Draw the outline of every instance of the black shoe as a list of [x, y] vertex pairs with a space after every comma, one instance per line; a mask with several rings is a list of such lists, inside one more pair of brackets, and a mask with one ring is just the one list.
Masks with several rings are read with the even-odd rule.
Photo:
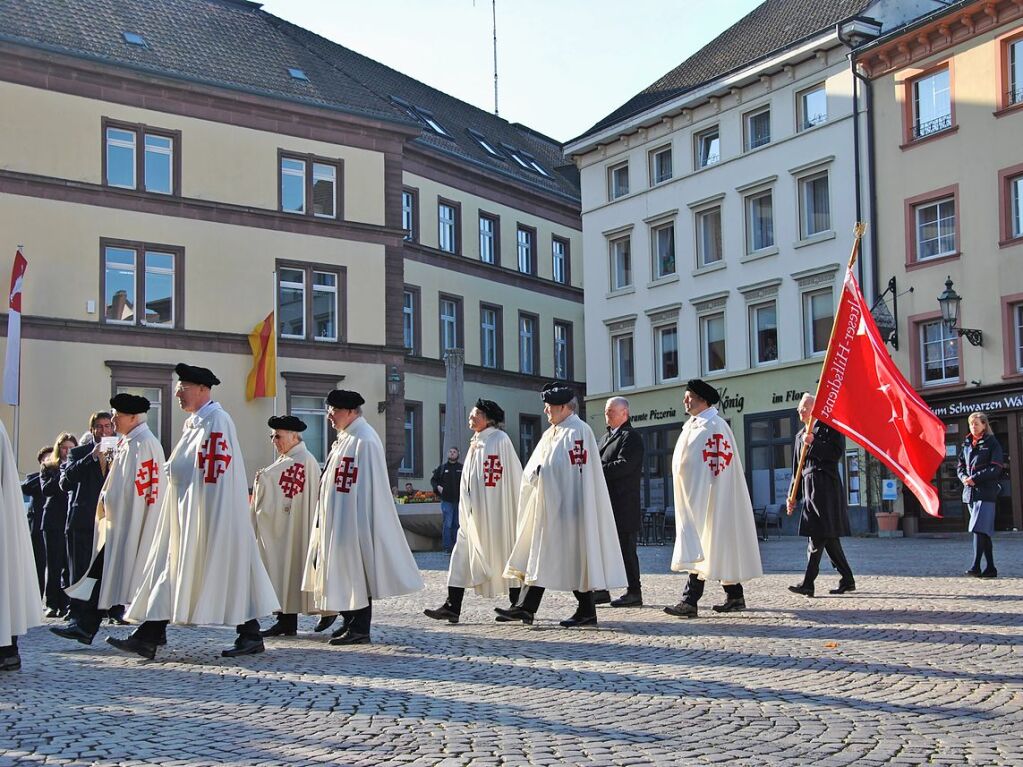
[[629, 607], [639, 607], [643, 606], [642, 596], [641, 592], [628, 592], [620, 597], [610, 602], [610, 606], [614, 608]]
[[91, 645], [95, 635], [86, 631], [76, 622], [73, 621], [64, 626], [58, 626], [50, 627], [50, 632], [63, 638], [75, 640], [83, 644]]
[[161, 632], [159, 637], [156, 641], [156, 646], [164, 646], [167, 644], [167, 640], [166, 627]]
[[56, 617], [70, 619], [70, 607], [62, 607], [58, 609]]
[[[44, 618], [55, 618], [59, 617], [60, 613], [57, 608], [50, 608], [45, 614]], [[979, 570], [978, 573], [979, 575]]]
[[518, 606], [508, 608], [495, 608], [495, 612], [498, 614], [496, 620], [500, 622], [521, 621], [527, 625], [532, 625], [535, 615]]
[[690, 618], [694, 618], [698, 617], [698, 606], [682, 601], [674, 605], [665, 607], [664, 612], [675, 617]]
[[108, 623], [111, 625], [129, 625], [129, 622], [124, 619], [124, 608], [119, 606], [119, 609], [112, 609], [108, 611]]
[[993, 567], [990, 567], [981, 572], [981, 573], [978, 577], [985, 579], [993, 579], [997, 577], [997, 569]]
[[968, 577], [980, 577], [982, 571], [978, 568], [972, 568], [964, 572], [964, 575]]
[[428, 617], [435, 620], [446, 620], [453, 624], [459, 623], [460, 613], [453, 610], [447, 602], [440, 607], [435, 609], [426, 609], [422, 612]]
[[328, 644], [336, 646], [363, 644], [370, 644], [371, 642], [369, 634], [363, 634], [347, 630], [340, 635], [330, 640]]
[[855, 591], [856, 589], [855, 583], [842, 583], [840, 582], [837, 588], [830, 590], [829, 593], [834, 595], [838, 595], [846, 593]]
[[286, 636], [294, 636], [298, 633], [295, 629], [289, 628], [278, 621], [269, 628], [265, 630], [260, 630], [260, 636], [263, 637]]
[[595, 605], [610, 604], [612, 600], [609, 591], [605, 590], [592, 591], [593, 599]]
[[257, 638], [253, 637], [237, 637], [234, 647], [221, 651], [221, 657], [234, 657], [257, 654], [264, 652], [265, 647], [261, 637]]
[[338, 638], [345, 634], [348, 630], [348, 624], [347, 620], [343, 621], [343, 622], [341, 627], [335, 630], [331, 633], [332, 638]]
[[570, 618], [560, 621], [560, 625], [567, 628], [589, 626], [597, 626], [597, 616], [583, 616], [573, 615]]
[[711, 606], [713, 610], [718, 613], [738, 612], [746, 609], [746, 604], [744, 598], [727, 598], [723, 604]]
[[331, 626], [336, 620], [338, 616], [337, 614], [331, 615], [322, 615], [314, 628], [314, 632], [321, 633]]
[[151, 660], [155, 658], [156, 648], [156, 644], [154, 644], [140, 640], [133, 634], [123, 639], [107, 636], [106, 642], [117, 649], [129, 653], [135, 654], [147, 659]]
[[799, 594], [808, 597], [814, 597], [814, 588], [801, 584], [793, 586], [789, 586], [788, 590], [793, 593]]
[[15, 655], [6, 657], [0, 659], [0, 671], [15, 671], [21, 669], [21, 662], [20, 655], [16, 654]]

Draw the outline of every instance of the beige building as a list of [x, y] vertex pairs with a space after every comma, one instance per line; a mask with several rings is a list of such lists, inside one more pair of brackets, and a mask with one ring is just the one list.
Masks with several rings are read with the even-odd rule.
[[[308, 421], [307, 441], [321, 458], [331, 437], [324, 416], [324, 395], [335, 386], [359, 390], [367, 399], [366, 416], [384, 437], [392, 470], [420, 488], [439, 459], [446, 348], [465, 349], [465, 402], [484, 395], [504, 405], [511, 437], [528, 450], [541, 431], [539, 387], [554, 375], [581, 382], [583, 368], [580, 222], [575, 168], [563, 166], [558, 142], [496, 117], [270, 15], [246, 0], [140, 0], [122, 14], [99, 2], [57, 6], [38, 0], [13, 0], [0, 6], [0, 249], [8, 260], [21, 244], [29, 263], [24, 292], [19, 465], [32, 470], [36, 450], [64, 430], [85, 432], [89, 411], [103, 408], [114, 391], [140, 391], [156, 403], [149, 421], [169, 449], [184, 419], [173, 399], [173, 365], [180, 360], [212, 368], [224, 383], [214, 391], [237, 423], [249, 472], [273, 460], [264, 421], [274, 410], [273, 399], [245, 400], [245, 381], [253, 360], [246, 335], [277, 305], [279, 342], [277, 406]], [[0, 413], [13, 436], [13, 410], [4, 405]]]
[[[944, 519], [923, 517], [912, 497], [905, 501], [907, 517], [919, 517], [920, 530], [965, 530], [967, 521], [955, 468], [955, 454], [968, 432], [966, 417], [974, 410], [986, 411], [1008, 458], [1009, 473], [998, 505], [996, 529], [1023, 528], [1023, 485], [1021, 443], [1023, 432], [1023, 213], [1023, 8], [1018, 1], [997, 0], [989, 2], [957, 2], [857, 51], [857, 67], [870, 79], [873, 92], [873, 161], [870, 171], [878, 204], [873, 223], [877, 247], [875, 293], [894, 277], [898, 311], [893, 358], [932, 408], [948, 425], [945, 461], [938, 476]], [[948, 281], [961, 300], [956, 326], [943, 320], [938, 301]]]

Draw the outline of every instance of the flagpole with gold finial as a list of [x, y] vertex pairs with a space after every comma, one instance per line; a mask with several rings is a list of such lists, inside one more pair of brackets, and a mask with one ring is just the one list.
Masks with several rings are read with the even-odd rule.
[[[793, 512], [800, 480], [808, 451], [808, 444], [804, 441], [801, 447], [799, 460], [795, 473], [791, 479], [787, 502], [787, 514], [791, 516]], [[863, 222], [857, 222], [854, 228], [854, 239], [847, 267], [847, 272], [854, 266], [858, 258], [861, 240], [868, 226]], [[837, 324], [837, 313], [836, 311], [829, 337], [825, 360], [827, 360], [835, 336]], [[805, 428], [804, 439], [806, 434], [810, 434], [813, 426], [814, 419], [811, 413], [804, 423]], [[815, 393], [815, 400], [820, 388], [821, 382], [819, 379]]]

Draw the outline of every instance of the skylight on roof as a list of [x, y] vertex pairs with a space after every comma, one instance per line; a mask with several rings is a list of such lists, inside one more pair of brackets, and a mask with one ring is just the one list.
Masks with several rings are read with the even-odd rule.
[[122, 36], [125, 42], [130, 45], [146, 48], [149, 47], [143, 35], [137, 33], [124, 31], [126, 32], [122, 32]]
[[467, 129], [470, 136], [490, 155], [499, 159], [503, 159], [499, 153], [483, 134], [480, 133], [471, 129]]
[[445, 136], [449, 135], [445, 129], [436, 121], [431, 112], [428, 111], [419, 107], [413, 107], [421, 118], [432, 130], [440, 135]]
[[289, 68], [288, 71], [290, 75], [293, 79], [304, 81], [309, 81], [309, 78], [303, 70], [299, 68]]
[[543, 167], [536, 162], [538, 161], [530, 159], [530, 166], [540, 174], [546, 177], [549, 177], [549, 175]]

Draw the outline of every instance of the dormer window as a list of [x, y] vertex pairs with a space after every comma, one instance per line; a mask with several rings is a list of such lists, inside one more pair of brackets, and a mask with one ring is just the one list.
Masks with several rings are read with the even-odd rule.
[[491, 156], [499, 159], [503, 159], [499, 153], [487, 139], [484, 135], [468, 128], [467, 131], [472, 138]]
[[288, 71], [292, 79], [309, 82], [309, 78], [303, 70], [299, 68], [289, 68]]
[[133, 32], [122, 32], [123, 41], [130, 45], [143, 48], [148, 48], [148, 45], [143, 35]]
[[414, 105], [403, 99], [396, 96], [391, 96], [391, 101], [405, 110], [413, 119], [426, 125], [433, 131], [439, 135], [450, 138], [450, 134], [444, 129], [436, 119], [431, 111], [421, 107]]

